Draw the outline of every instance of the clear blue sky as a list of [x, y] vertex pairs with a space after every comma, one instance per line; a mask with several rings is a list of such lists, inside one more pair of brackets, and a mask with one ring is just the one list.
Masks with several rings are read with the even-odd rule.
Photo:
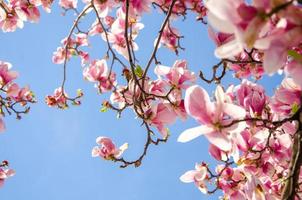
[[[44, 97], [52, 92], [61, 83], [62, 75], [62, 66], [53, 64], [51, 60], [53, 52], [68, 33], [74, 17], [71, 12], [64, 17], [60, 16], [61, 11], [55, 4], [51, 14], [43, 13], [39, 24], [25, 24], [24, 28], [13, 33], [0, 33], [0, 60], [8, 61], [13, 64], [13, 69], [19, 71], [21, 75], [17, 82], [23, 85], [28, 83], [36, 95], [38, 103], [32, 106], [31, 112], [20, 121], [15, 120], [13, 116], [4, 118], [7, 128], [5, 133], [0, 135], [0, 158], [9, 160], [12, 168], [16, 169], [17, 174], [8, 180], [4, 187], [0, 189], [0, 200], [7, 200], [96, 200], [144, 200], [165, 199], [184, 200], [217, 199], [218, 195], [209, 197], [204, 195], [192, 184], [184, 184], [178, 179], [184, 172], [193, 168], [196, 162], [204, 161], [215, 163], [208, 153], [208, 143], [205, 138], [201, 137], [189, 143], [183, 144], [176, 142], [177, 137], [183, 130], [198, 125], [192, 120], [188, 120], [184, 123], [179, 121], [171, 128], [172, 135], [168, 143], [155, 147], [151, 147], [141, 167], [135, 168], [120, 169], [117, 164], [91, 157], [91, 149], [95, 144], [95, 138], [102, 135], [112, 137], [117, 145], [127, 142], [131, 145], [124, 156], [130, 159], [139, 155], [143, 147], [145, 133], [131, 111], [126, 112], [121, 119], [117, 120], [115, 112], [99, 113], [102, 100], [109, 97], [97, 95], [93, 84], [83, 81], [79, 59], [73, 59], [68, 66], [68, 78], [67, 89], [72, 94], [78, 88], [83, 88], [85, 95], [81, 107], [72, 107], [65, 111], [49, 108], [44, 102]], [[180, 19], [175, 23], [185, 37], [183, 41], [186, 51], [180, 53], [179, 58], [188, 60], [190, 68], [197, 72], [200, 68], [209, 73], [210, 66], [216, 63], [213, 53], [214, 45], [208, 39], [206, 27], [194, 21], [194, 17], [190, 16], [184, 23]], [[137, 54], [141, 65], [144, 66], [153, 46], [153, 42], [163, 17], [157, 13], [152, 15], [146, 15], [144, 19], [145, 28], [141, 33], [137, 40], [141, 50]], [[94, 59], [103, 56], [105, 43], [99, 38], [95, 36], [89, 49]], [[160, 49], [160, 57], [164, 65], [172, 65], [176, 57], [168, 50]], [[265, 86], [271, 90], [281, 79], [277, 77], [269, 82], [265, 82]], [[225, 80], [226, 84], [232, 83], [230, 77]], [[210, 89], [205, 84], [199, 81], [205, 88]]]

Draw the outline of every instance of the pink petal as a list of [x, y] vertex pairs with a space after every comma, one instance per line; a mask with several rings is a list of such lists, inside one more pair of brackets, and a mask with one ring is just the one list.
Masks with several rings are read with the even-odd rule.
[[213, 113], [214, 109], [214, 105], [210, 100], [208, 93], [202, 88], [196, 85], [190, 87], [186, 90], [185, 101], [185, 108], [187, 112], [187, 113], [200, 122], [205, 124], [210, 123], [212, 122], [211, 113]]
[[302, 71], [302, 63], [301, 63], [297, 61], [293, 61], [289, 63], [286, 69], [289, 74], [293, 79], [294, 82], [301, 87], [302, 87], [302, 81], [301, 77]]
[[231, 34], [234, 33], [234, 29], [235, 29], [234, 25], [228, 21], [224, 20], [223, 20], [219, 18], [211, 12], [209, 12], [208, 15], [208, 20], [212, 27], [216, 29], [220, 32], [227, 33]]
[[154, 70], [154, 73], [160, 76], [165, 75], [169, 73], [171, 68], [166, 66], [161, 65], [157, 65]]
[[244, 119], [245, 115], [246, 117], [246, 113], [245, 109], [239, 106], [232, 104], [228, 103], [224, 103], [223, 108], [224, 112], [228, 115], [234, 119]]
[[197, 171], [193, 170], [189, 170], [191, 171], [188, 171], [180, 177], [180, 180], [185, 183], [190, 183], [195, 181], [194, 178], [197, 173]]
[[219, 132], [212, 132], [208, 134], [205, 134], [205, 136], [209, 141], [210, 143], [214, 145], [220, 149], [224, 151], [230, 151], [232, 148], [232, 144], [230, 140], [223, 134]]
[[243, 47], [241, 43], [236, 39], [234, 39], [218, 47], [215, 51], [215, 56], [219, 58], [229, 58], [237, 55], [243, 51]]
[[193, 128], [188, 129], [181, 133], [177, 141], [180, 142], [184, 143], [192, 140], [202, 135], [208, 134], [212, 132], [214, 130], [210, 127], [205, 125], [204, 126], [200, 126]]
[[287, 48], [283, 43], [276, 40], [271, 43], [270, 48], [266, 51], [265, 51], [263, 59], [263, 66], [266, 73], [271, 75], [271, 74], [275, 73], [279, 69], [284, 66], [286, 59], [287, 55], [286, 48]]

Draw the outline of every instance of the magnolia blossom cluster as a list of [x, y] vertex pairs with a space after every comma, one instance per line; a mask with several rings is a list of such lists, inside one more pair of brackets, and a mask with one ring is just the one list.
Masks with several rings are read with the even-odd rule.
[[74, 35], [74, 38], [70, 37], [69, 38], [65, 38], [61, 41], [62, 47], [58, 47], [56, 53], [55, 51], [52, 60], [55, 64], [61, 64], [65, 62], [65, 60], [69, 60], [72, 56], [80, 56], [83, 65], [89, 61], [89, 54], [86, 52], [78, 49], [79, 47], [88, 46], [89, 43], [88, 42], [87, 34], [83, 33], [79, 33]]
[[53, 1], [54, 0], [11, 0], [5, 1], [7, 0], [1, 0], [0, 3], [0, 25], [1, 29], [5, 32], [12, 32], [16, 30], [18, 28], [23, 28], [24, 24], [24, 22], [28, 21], [32, 23], [36, 23], [38, 22], [40, 17], [40, 13], [38, 7], [41, 5], [46, 12], [51, 12], [50, 8]]
[[[183, 90], [187, 88], [196, 78], [193, 72], [188, 70], [186, 61], [182, 60], [177, 60], [172, 67], [160, 65], [156, 66], [154, 70], [159, 79], [154, 80], [150, 80], [150, 78], [146, 78], [144, 82], [140, 82], [141, 86], [144, 84], [144, 91], [140, 90], [138, 85], [135, 85], [135, 80], [131, 79], [126, 86], [117, 85], [115, 91], [111, 94], [110, 101], [105, 103], [104, 106], [110, 108], [121, 111], [128, 107], [132, 108], [138, 117], [144, 120], [146, 124], [157, 128], [163, 138], [167, 138], [169, 134], [167, 126], [174, 123], [177, 118], [186, 119], [187, 115], [184, 109], [184, 100], [182, 96]], [[118, 150], [109, 138], [99, 137], [96, 142], [102, 147], [94, 147], [92, 151], [92, 155], [101, 157], [107, 159], [119, 158], [125, 149], [126, 149], [124, 144]], [[144, 101], [139, 100], [144, 98], [144, 94], [148, 96]], [[124, 73], [130, 73], [126, 69]]]
[[[177, 138], [181, 142], [187, 142], [199, 136], [204, 135], [210, 143], [209, 151], [211, 156], [223, 163], [215, 167], [215, 172], [212, 172], [206, 163], [196, 164], [195, 170], [187, 171], [180, 179], [184, 182], [194, 182], [199, 189], [204, 193], [212, 193], [211, 184], [215, 184], [214, 188], [223, 190], [225, 199], [280, 199], [284, 188], [285, 180], [289, 178], [291, 157], [292, 153], [293, 138], [297, 131], [298, 125], [296, 114], [300, 112], [302, 91], [300, 86], [296, 84], [291, 78], [285, 78], [273, 97], [266, 96], [264, 88], [254, 83], [244, 80], [237, 86], [231, 86], [225, 91], [218, 85], [215, 94], [215, 101], [211, 101], [207, 92], [199, 86], [192, 86], [187, 89], [185, 97], [185, 108], [187, 113], [202, 125], [185, 131]], [[301, 197], [302, 193], [299, 191], [296, 195]]]
[[54, 93], [55, 94], [46, 96], [45, 100], [46, 104], [50, 107], [56, 107], [62, 109], [67, 109], [68, 107], [68, 101], [72, 101], [72, 105], [80, 105], [82, 101], [78, 100], [83, 96], [83, 93], [81, 89], [78, 89], [77, 92], [77, 96], [73, 98], [70, 98], [66, 92], [61, 87], [54, 89]]
[[[110, 99], [112, 104], [117, 104], [119, 109], [123, 109], [129, 106], [133, 108], [138, 116], [146, 121], [150, 126], [155, 126], [165, 139], [168, 135], [167, 125], [174, 123], [178, 116], [182, 119], [186, 119], [186, 114], [184, 108], [184, 102], [182, 94], [184, 89], [186, 89], [196, 78], [193, 72], [188, 69], [186, 60], [177, 60], [172, 67], [157, 65], [154, 70], [155, 74], [159, 77], [155, 80], [146, 77], [145, 80], [140, 82], [139, 84], [144, 87], [143, 91], [135, 84], [135, 80], [131, 79], [126, 86], [117, 86], [117, 90], [113, 92]], [[147, 95], [148, 97], [143, 101], [139, 101]]]
[[9, 168], [8, 165], [9, 165], [8, 161], [4, 160], [0, 165], [0, 188], [2, 187], [6, 179], [12, 176], [14, 176], [15, 172], [15, 171]]
[[[204, 4], [208, 10], [208, 20], [211, 26], [218, 31], [217, 36], [215, 36], [217, 47], [215, 51], [216, 56], [223, 59], [234, 59], [238, 61], [235, 57], [239, 57], [239, 64], [245, 65], [233, 65], [232, 63], [230, 68], [236, 71], [236, 77], [246, 77], [249, 73], [259, 77], [264, 72], [271, 75], [278, 71], [285, 71], [287, 76], [292, 77], [297, 84], [302, 85], [300, 77], [302, 66], [301, 58], [302, 24], [301, 20], [302, 16], [302, 10], [301, 6], [298, 2], [285, 0], [275, 1], [261, 1], [255, 0], [250, 4], [240, 0], [228, 0], [224, 1], [216, 0], [209, 0]], [[261, 59], [263, 62], [259, 62]]]
[[116, 84], [116, 76], [114, 72], [109, 72], [109, 70], [107, 66], [107, 63], [105, 59], [101, 59], [103, 60], [95, 60], [91, 62], [89, 66], [84, 69], [83, 74], [84, 78], [89, 81], [92, 82], [96, 82], [96, 86], [99, 90], [100, 93], [112, 90], [113, 88]]
[[[184, 182], [194, 182], [202, 193], [213, 193], [218, 189], [223, 191], [224, 199], [246, 199], [250, 200], [261, 199], [283, 199], [284, 188], [293, 176], [292, 156], [296, 156], [294, 150], [295, 138], [301, 130], [301, 108], [302, 84], [300, 76], [302, 72], [302, 4], [294, 0], [255, 0], [246, 2], [242, 0], [208, 0], [203, 3], [199, 0], [104, 0], [87, 0], [83, 9], [78, 15], [69, 33], [53, 56], [53, 63], [64, 65], [64, 78], [62, 86], [46, 98], [47, 105], [66, 109], [69, 101], [79, 105], [78, 98], [83, 96], [81, 91], [76, 98], [69, 98], [64, 89], [67, 61], [73, 56], [79, 56], [82, 62], [84, 79], [94, 83], [99, 93], [110, 92], [110, 101], [104, 101], [102, 111], [112, 109], [120, 115], [127, 108], [132, 109], [147, 131], [147, 141], [143, 154], [137, 161], [129, 162], [122, 157], [122, 153], [128, 148], [126, 143], [118, 149], [109, 137], [98, 137], [96, 141], [98, 145], [92, 149], [92, 156], [122, 162], [126, 166], [133, 163], [138, 167], [150, 144], [155, 144], [168, 138], [169, 134], [168, 126], [172, 124], [179, 118], [184, 120], [189, 116], [196, 120], [200, 126], [186, 130], [177, 138], [181, 142], [187, 142], [204, 134], [210, 144], [208, 153], [220, 163], [214, 168], [203, 162], [195, 164], [195, 169], [186, 172], [180, 179]], [[234, 71], [234, 76], [242, 80], [241, 84], [224, 89], [222, 85], [217, 85], [213, 99], [202, 86], [195, 85], [196, 75], [188, 69], [187, 62], [179, 59], [171, 66], [163, 66], [157, 56], [158, 47], [163, 46], [177, 53], [180, 48], [181, 35], [179, 30], [172, 26], [172, 21], [182, 16], [186, 17], [188, 11], [197, 14], [197, 19], [209, 24], [209, 35], [216, 45], [215, 55], [221, 59], [220, 64], [213, 67], [213, 74], [221, 64], [224, 69], [220, 77], [213, 76], [213, 81], [219, 83], [228, 69]], [[141, 19], [144, 13], [151, 11], [152, 6], [157, 8], [166, 15], [155, 41], [151, 56], [145, 67], [141, 67], [135, 53], [139, 49], [135, 40], [144, 26]], [[254, 77], [257, 81], [265, 74], [273, 75], [277, 71], [286, 75], [272, 97], [267, 96], [263, 87], [247, 79]], [[89, 45], [88, 40], [90, 36], [99, 36], [106, 42], [107, 50], [102, 58], [91, 60], [88, 52], [82, 49]], [[92, 12], [97, 16], [88, 31], [82, 31], [77, 24]], [[63, 9], [77, 9], [77, 0], [60, 0], [59, 4]], [[298, 176], [298, 182], [293, 185], [297, 197], [302, 197], [300, 187], [302, 179]], [[117, 79], [116, 65], [122, 68], [123, 77]], [[157, 78], [152, 78], [147, 71], [155, 64], [154, 72]], [[162, 135], [155, 141], [153, 128]]]
[[[0, 61], [0, 92], [1, 90], [0, 99], [0, 116], [1, 114], [0, 123], [0, 131], [4, 131], [5, 127], [4, 123], [2, 119], [5, 115], [5, 111], [9, 114], [16, 114], [17, 118], [20, 119], [22, 113], [26, 113], [29, 111], [29, 107], [25, 107], [30, 103], [34, 103], [35, 101], [33, 92], [30, 90], [28, 86], [22, 87], [21, 87], [16, 83], [14, 81], [18, 76], [17, 72], [11, 70], [12, 65], [9, 63], [2, 61]], [[17, 111], [19, 110], [18, 105], [25, 109], [22, 111]]]
[[[104, 1], [99, 1], [94, 0], [90, 1], [84, 1], [87, 5], [87, 7], [93, 6], [96, 10], [97, 17], [88, 32], [81, 31], [74, 37], [83, 37], [87, 38], [88, 36], [101, 35], [104, 41], [111, 45], [114, 50], [119, 54], [128, 59], [127, 42], [133, 51], [138, 51], [138, 45], [134, 41], [138, 35], [140, 30], [145, 26], [139, 22], [143, 13], [150, 12], [152, 4], [157, 6], [166, 12], [166, 10], [172, 2], [171, 0], [166, 1], [158, 0], [154, 1], [148, 0], [129, 0], [128, 21], [128, 26], [130, 30], [129, 32], [125, 34], [125, 24], [126, 14], [125, 1], [108, 0]], [[73, 55], [79, 55], [82, 59], [82, 64], [90, 58], [87, 52], [78, 51], [78, 47], [87, 45], [82, 43], [78, 44], [70, 37], [67, 40], [66, 38], [62, 41], [63, 47], [58, 48], [53, 57], [53, 62], [57, 64], [63, 63], [65, 59], [69, 59]], [[186, 15], [187, 10], [192, 11], [198, 15], [197, 19], [202, 19], [206, 14], [206, 10], [202, 2], [197, 0], [184, 0], [180, 1], [176, 1], [174, 8], [172, 12], [175, 17], [179, 15]], [[178, 53], [178, 48], [181, 48], [179, 42], [181, 36], [176, 28], [172, 27], [169, 22], [163, 30], [162, 36], [159, 42], [168, 48]], [[60, 0], [59, 5], [64, 9], [77, 9], [77, 0]], [[116, 10], [115, 17], [108, 15], [114, 10]], [[91, 8], [87, 13], [91, 12]], [[155, 41], [156, 44], [157, 39]]]

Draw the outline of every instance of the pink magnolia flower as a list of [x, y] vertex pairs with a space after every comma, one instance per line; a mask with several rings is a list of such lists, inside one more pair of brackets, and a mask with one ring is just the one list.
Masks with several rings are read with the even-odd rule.
[[90, 65], [84, 69], [83, 74], [84, 78], [91, 82], [96, 82], [98, 83], [97, 87], [98, 87], [100, 92], [103, 92], [111, 90], [116, 83], [116, 77], [114, 72], [109, 72], [106, 60], [102, 59], [103, 60], [96, 60], [92, 61]]
[[166, 80], [167, 78], [168, 83], [171, 87], [175, 87], [177, 89], [185, 89], [189, 87], [189, 85], [186, 85], [185, 82], [195, 82], [196, 78], [194, 72], [189, 71], [187, 66], [187, 62], [184, 60], [176, 60], [172, 67], [169, 67], [161, 65], [157, 65], [154, 70], [155, 74], [156, 74], [159, 76], [165, 76]]
[[1, 87], [2, 87], [9, 83], [13, 80], [17, 78], [18, 74], [16, 71], [10, 71], [11, 65], [11, 64], [6, 62], [0, 61], [0, 83]]
[[177, 116], [175, 112], [172, 110], [168, 109], [168, 108], [165, 104], [161, 103], [156, 104], [152, 105], [151, 109], [147, 110], [145, 113], [145, 115], [149, 116], [149, 119], [147, 120], [149, 123], [157, 128], [163, 137], [163, 138], [167, 138], [169, 134], [169, 132], [166, 126], [175, 122]]
[[58, 106], [58, 107], [63, 109], [67, 108], [67, 97], [68, 97], [66, 93], [65, 92], [64, 90], [64, 96], [63, 93], [62, 88], [60, 87], [56, 89], [55, 88], [54, 95], [48, 95], [45, 100], [47, 105], [51, 107]]
[[110, 138], [100, 136], [96, 139], [96, 143], [101, 146], [95, 146], [92, 150], [92, 157], [101, 157], [107, 160], [120, 157], [123, 153], [128, 147], [128, 144], [126, 143], [122, 145], [118, 150], [115, 145]]
[[237, 98], [239, 105], [243, 106], [248, 112], [251, 112], [251, 115], [261, 116], [263, 110], [265, 106], [267, 99], [264, 88], [247, 80], [243, 80], [241, 84], [240, 85], [236, 87]]
[[[264, 69], [262, 65], [263, 64], [248, 63], [250, 61], [250, 57], [246, 52], [242, 52], [237, 56], [235, 56], [235, 59], [244, 63], [242, 64], [234, 63], [228, 63], [229, 68], [233, 70], [236, 73], [234, 74], [236, 78], [248, 78], [249, 76], [253, 76], [256, 80], [260, 79], [263, 75], [264, 73]], [[257, 61], [261, 62], [262, 56], [263, 55], [255, 50], [252, 56], [255, 61]], [[243, 62], [248, 62], [246, 63]]]
[[[148, 12], [150, 10], [150, 6], [152, 2], [151, 0], [130, 0], [129, 4], [130, 4], [129, 10], [129, 14], [132, 16], [140, 15], [144, 12]], [[125, 10], [125, 3], [123, 9]]]
[[16, 13], [8, 13], [10, 14], [6, 14], [4, 19], [0, 20], [0, 27], [2, 28], [3, 32], [12, 32], [16, 30], [18, 28], [22, 29], [24, 25], [22, 20], [18, 17]]
[[73, 9], [77, 8], [77, 0], [60, 0], [59, 3], [60, 6], [65, 9]]
[[180, 177], [180, 180], [185, 183], [189, 183], [194, 182], [198, 188], [202, 193], [207, 194], [207, 186], [206, 184], [208, 176], [208, 172], [206, 167], [204, 163], [200, 164], [196, 164], [195, 166], [195, 170], [192, 170], [188, 171]]
[[247, 181], [245, 185], [244, 191], [245, 189], [245, 195], [248, 200], [265, 200], [270, 199], [269, 196], [270, 196], [269, 194], [265, 192], [265, 189], [260, 180], [255, 176], [251, 174], [246, 176], [248, 180]]
[[282, 82], [280, 87], [276, 90], [274, 95], [271, 100], [270, 104], [272, 108], [276, 115], [279, 115], [281, 118], [288, 117], [293, 114], [298, 110], [301, 105], [301, 96], [302, 92], [301, 87], [294, 82], [293, 79], [289, 78], [285, 78]]
[[26, 103], [26, 101], [30, 101], [30, 102], [34, 101], [34, 95], [32, 91], [30, 90], [28, 86], [21, 88], [15, 83], [14, 83], [10, 85], [7, 90], [7, 95], [12, 98], [16, 101], [20, 102], [24, 102], [23, 103], [24, 106]]
[[230, 98], [225, 94], [221, 86], [217, 86], [215, 94], [216, 98], [216, 102], [211, 102], [207, 92], [202, 88], [196, 85], [194, 85], [187, 89], [185, 97], [185, 108], [188, 114], [194, 118], [200, 123], [205, 124], [194, 128], [188, 129], [181, 134], [178, 139], [179, 142], [187, 142], [199, 136], [204, 135], [210, 142], [212, 144], [224, 151], [228, 151], [232, 150], [233, 144], [232, 139], [245, 128], [245, 124], [241, 123], [236, 123], [232, 126], [227, 128], [222, 128], [222, 127], [230, 124], [233, 120], [237, 120], [242, 119], [246, 116], [246, 111], [242, 107], [235, 105], [230, 102]]
[[100, 25], [98, 20], [96, 20], [91, 26], [89, 31], [89, 35], [92, 36], [103, 33], [104, 31], [101, 25]]
[[[102, 18], [106, 17], [111, 9], [118, 5], [118, 2], [115, 0], [101, 0], [103, 1], [95, 0], [91, 0], [94, 2], [94, 6], [95, 5], [98, 12], [99, 17]], [[88, 2], [86, 3], [90, 3], [90, 1], [84, 0]]]
[[[124, 35], [125, 27], [125, 13], [122, 9], [118, 9], [116, 13], [117, 17], [111, 26], [111, 32], [108, 32], [108, 39], [111, 44], [112, 42], [112, 48], [116, 50], [119, 54], [123, 55], [127, 60], [128, 58], [128, 52], [127, 48], [126, 39]], [[128, 27], [131, 27], [132, 33], [130, 38], [130, 33], [127, 34], [129, 34], [128, 38], [128, 42], [133, 50], [133, 51], [137, 51], [138, 50], [138, 46], [134, 41], [138, 35], [139, 31], [145, 27], [142, 23], [139, 23], [137, 18], [130, 18], [129, 21]], [[102, 37], [106, 42], [107, 39], [105, 34], [103, 32]]]
[[[245, 41], [249, 41], [252, 45], [254, 39], [255, 41], [255, 36], [249, 36], [249, 38], [244, 38], [252, 31], [243, 30], [245, 29], [239, 25], [247, 21], [253, 20], [255, 14], [255, 10], [247, 6], [240, 0], [228, 0], [224, 1], [216, 0], [208, 0], [205, 4], [208, 10], [208, 19], [211, 25], [216, 29], [221, 32], [229, 34], [234, 34], [234, 39], [227, 42], [217, 48], [215, 52], [215, 56], [222, 58], [226, 58], [234, 56], [238, 54], [243, 51], [245, 45]], [[258, 34], [255, 26], [253, 29], [251, 28], [254, 32]], [[252, 22], [249, 23], [252, 24]]]
[[[284, 28], [279, 32], [282, 32], [274, 37], [266, 39], [268, 44], [267, 47], [264, 52], [263, 63], [264, 68], [266, 73], [271, 74], [286, 66], [288, 57], [288, 50], [289, 50], [293, 47], [297, 46], [301, 43], [302, 39], [302, 29], [301, 25], [296, 27], [292, 28], [292, 25], [287, 23]], [[301, 68], [301, 64], [297, 64], [299, 65], [294, 65], [290, 66], [289, 71], [288, 71], [291, 76], [292, 73], [295, 77], [295, 72], [299, 72], [299, 68]]]
[[37, 23], [38, 22], [40, 17], [40, 13], [37, 7], [29, 1], [25, 0], [13, 0], [9, 2], [11, 3], [13, 8], [17, 14], [20, 19], [24, 21], [28, 21]]
[[88, 44], [88, 35], [85, 33], [79, 33], [75, 35], [75, 39], [74, 41], [77, 47], [78, 46], [88, 46], [89, 42]]
[[[178, 48], [179, 46], [178, 41], [180, 38], [181, 37], [177, 29], [175, 28], [166, 26], [163, 31], [162, 38], [161, 36], [160, 44], [162, 44], [169, 49], [176, 52], [176, 53], [178, 52]], [[157, 38], [156, 37], [154, 44], [157, 42]]]
[[[299, 61], [293, 60], [289, 62], [286, 67], [286, 72], [293, 80], [293, 81], [301, 87], [302, 87], [302, 81], [300, 76], [302, 73], [302, 61]], [[300, 55], [302, 56], [302, 52]]]
[[15, 171], [11, 169], [4, 169], [0, 167], [0, 187], [2, 187], [4, 183], [5, 180], [10, 177], [15, 175]]
[[[137, 100], [135, 99], [139, 99], [142, 93], [142, 92], [138, 86], [136, 85], [135, 80], [131, 79], [128, 83], [128, 86], [117, 86], [117, 90], [114, 92], [112, 94], [110, 98], [112, 103], [116, 103], [119, 104], [119, 108], [123, 108], [126, 105], [133, 105], [133, 103]], [[144, 91], [149, 91], [149, 84], [147, 80], [145, 80], [144, 89]], [[144, 111], [145, 111], [151, 108], [146, 105], [148, 107], [143, 107]], [[143, 80], [140, 80], [139, 82], [141, 86], [143, 82]], [[143, 114], [145, 113], [140, 113]]]
[[68, 60], [71, 58], [72, 54], [72, 52], [68, 50], [67, 51], [67, 55], [65, 49], [66, 48], [60, 47], [58, 47], [56, 52], [53, 53], [52, 61], [56, 64], [60, 64], [64, 63], [66, 57], [67, 61]]
[[43, 8], [46, 12], [50, 13], [51, 11], [51, 6], [54, 0], [40, 0]]
[[79, 48], [77, 47], [88, 46], [89, 43], [88, 42], [87, 34], [83, 33], [80, 33], [73, 35], [75, 37], [65, 38], [61, 41], [62, 46], [57, 48], [56, 52], [53, 53], [52, 61], [56, 64], [60, 64], [64, 63], [65, 59], [69, 60], [72, 56], [76, 56], [79, 55], [85, 62], [85, 59], [88, 59], [88, 53], [87, 53], [77, 49]]

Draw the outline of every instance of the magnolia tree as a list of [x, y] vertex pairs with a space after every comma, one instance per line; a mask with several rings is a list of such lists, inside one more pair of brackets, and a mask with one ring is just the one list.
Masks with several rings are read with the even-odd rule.
[[[126, 109], [131, 109], [146, 129], [146, 141], [141, 154], [136, 160], [128, 160], [122, 155], [128, 147], [127, 143], [117, 147], [111, 139], [103, 135], [96, 139], [97, 146], [92, 149], [92, 156], [119, 163], [122, 168], [130, 166], [140, 167], [150, 145], [157, 145], [168, 140], [170, 133], [167, 126], [173, 124], [178, 117], [183, 120], [192, 116], [201, 126], [185, 130], [178, 138], [178, 142], [187, 142], [203, 135], [209, 142], [209, 154], [218, 161], [215, 167], [203, 162], [195, 164], [195, 168], [184, 173], [179, 179], [185, 183], [193, 183], [202, 193], [212, 194], [220, 190], [223, 194], [223, 199], [298, 199], [302, 198], [302, 132], [302, 110], [301, 106], [302, 90], [302, 8], [301, 0], [209, 0], [205, 1], [197, 0], [84, 0], [80, 3], [75, 0], [60, 0], [59, 4], [65, 12], [74, 12], [76, 16], [68, 34], [54, 53], [51, 61], [64, 67], [64, 74], [62, 82], [52, 95], [46, 96], [46, 103], [51, 107], [66, 109], [70, 105], [80, 105], [83, 94], [80, 89], [74, 97], [68, 95], [65, 86], [67, 74], [66, 70], [69, 60], [74, 57], [80, 57], [83, 70], [83, 75], [86, 80], [95, 84], [98, 94], [109, 93], [111, 98], [102, 103], [102, 112], [109, 110], [116, 111], [119, 118]], [[193, 13], [197, 20], [208, 28], [209, 35], [216, 45], [215, 56], [221, 60], [212, 67], [212, 76], [208, 79], [201, 70], [197, 73], [191, 72], [184, 57], [175, 61], [173, 66], [166, 66], [165, 61], [158, 58], [159, 48], [167, 48], [176, 54], [185, 49], [181, 45], [182, 33], [173, 24], [178, 17], [185, 21], [187, 15]], [[47, 13], [51, 11], [52, 0], [0, 0], [0, 26], [4, 32], [11, 32], [23, 27], [24, 22], [39, 22], [39, 8], [40, 4]], [[1, 115], [14, 114], [20, 119], [22, 114], [29, 111], [27, 104], [35, 102], [33, 94], [28, 87], [21, 88], [13, 81], [17, 76], [16, 72], [10, 70], [10, 64], [0, 60], [1, 94]], [[165, 16], [154, 42], [153, 50], [146, 64], [141, 65], [137, 55], [138, 45], [135, 41], [141, 30], [149, 24], [142, 24], [144, 15], [151, 12]], [[264, 87], [256, 83], [265, 74], [271, 75], [280, 72], [284, 78], [271, 97], [266, 94]], [[88, 46], [90, 37], [102, 37], [107, 52], [98, 59], [91, 59], [88, 51], [83, 47]], [[8, 161], [3, 161], [0, 167], [0, 186], [7, 177], [14, 175], [14, 171], [8, 168]], [[242, 81], [239, 85], [223, 86], [221, 81], [229, 72]], [[206, 90], [194, 82], [199, 79], [209, 84], [217, 84], [212, 99]], [[88, 16], [95, 19], [88, 29], [83, 29], [79, 24], [86, 21]], [[0, 130], [4, 129], [4, 122], [0, 118]]]

